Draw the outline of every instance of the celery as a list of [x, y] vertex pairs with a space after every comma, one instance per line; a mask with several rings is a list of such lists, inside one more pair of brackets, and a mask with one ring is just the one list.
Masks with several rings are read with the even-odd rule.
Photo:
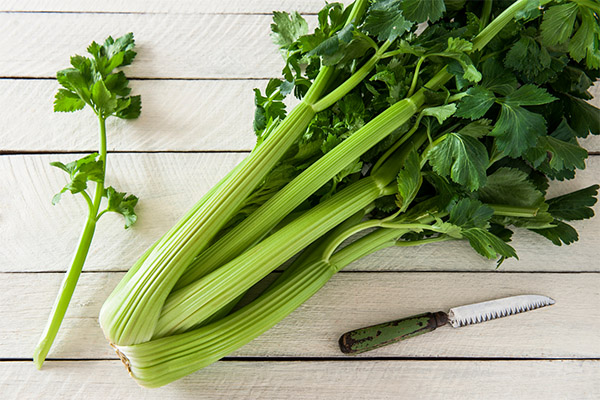
[[[367, 11], [364, 0], [345, 10], [338, 4], [329, 4], [318, 14], [319, 27], [310, 35], [300, 14], [274, 13], [273, 36], [286, 61], [283, 80], [270, 80], [264, 95], [255, 90], [257, 146], [241, 166], [228, 176], [150, 250], [105, 302], [99, 319], [105, 334], [140, 385], [158, 387], [216, 361], [274, 325], [312, 295], [339, 270], [359, 258], [388, 246], [413, 246], [465, 239], [481, 256], [499, 261], [518, 255], [508, 243], [514, 226], [531, 230], [560, 245], [576, 241], [577, 233], [566, 221], [592, 217], [597, 185], [553, 199], [546, 198], [547, 179], [569, 179], [577, 168], [583, 168], [587, 153], [577, 145], [577, 138], [597, 133], [597, 109], [583, 103], [582, 79], [565, 86], [557, 78], [567, 63], [576, 76], [593, 75], [598, 51], [594, 36], [584, 37], [596, 12], [582, 1], [566, 10], [580, 17], [585, 30], [566, 29], [551, 1], [518, 0], [507, 8], [488, 0], [480, 5], [480, 18], [464, 16], [479, 6], [453, 4], [460, 9], [446, 10], [444, 2], [374, 1]], [[561, 49], [564, 65], [524, 62], [520, 55], [534, 48], [584, 39], [584, 45]], [[231, 312], [238, 299], [255, 284], [298, 254], [298, 258], [256, 301]], [[293, 91], [302, 101], [286, 116], [283, 98]], [[343, 243], [367, 228], [376, 230], [344, 247]], [[428, 26], [420, 36], [416, 34], [417, 24], [428, 20]], [[552, 106], [559, 96], [566, 104], [558, 111]], [[513, 33], [505, 29], [510, 23], [519, 27]], [[501, 54], [504, 64], [493, 60]]]

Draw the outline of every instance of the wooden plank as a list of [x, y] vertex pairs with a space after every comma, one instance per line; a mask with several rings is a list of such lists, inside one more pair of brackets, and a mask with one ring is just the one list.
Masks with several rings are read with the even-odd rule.
[[[178, 153], [138, 154], [121, 153], [109, 155], [107, 184], [139, 196], [139, 221], [133, 229], [123, 230], [121, 216], [111, 214], [104, 216], [98, 225], [96, 234], [85, 268], [89, 270], [126, 270], [146, 248], [165, 232], [222, 176], [243, 158], [244, 154], [224, 154]], [[86, 209], [83, 199], [66, 194], [59, 205], [51, 206], [50, 199], [67, 181], [63, 172], [48, 165], [50, 161], [59, 160], [65, 162], [78, 158], [76, 154], [60, 155], [17, 155], [0, 157], [0, 170], [5, 190], [0, 191], [1, 216], [3, 228], [0, 232], [0, 271], [63, 271], [69, 263], [79, 236]], [[570, 246], [556, 247], [539, 235], [529, 232], [518, 232], [513, 241], [522, 261], [508, 260], [503, 265], [501, 271], [600, 271], [596, 250], [600, 233], [600, 218], [574, 223], [581, 236], [580, 242]], [[482, 259], [463, 242], [446, 242], [421, 247], [389, 249], [347, 267], [353, 270], [456, 270], [471, 271], [476, 270], [495, 271], [495, 262]], [[588, 168], [580, 172], [577, 179], [555, 185], [551, 195], [568, 192], [597, 183], [600, 172], [600, 157], [592, 156], [588, 161]]]
[[59, 1], [55, 0], [48, 1], [44, 0], [4, 0], [0, 6], [0, 11], [55, 12], [85, 12], [108, 13], [175, 13], [179, 14], [218, 13], [270, 13], [274, 10], [297, 11], [305, 13], [317, 13], [324, 5], [324, 0], [258, 0], [242, 2], [235, 0], [227, 0], [216, 2], [208, 0], [186, 0], [175, 2], [168, 2], [156, 0], [132, 0], [125, 2], [114, 0], [106, 0], [101, 3], [72, 0]]
[[597, 399], [597, 383], [600, 378], [600, 362], [596, 361], [368, 361], [357, 362], [349, 361], [272, 362], [250, 361], [220, 362], [162, 388], [149, 390], [139, 387], [129, 377], [119, 361], [88, 361], [84, 362], [48, 362], [40, 373], [28, 362], [0, 362], [0, 380], [4, 381], [3, 390], [8, 399], [33, 398], [56, 399], [83, 397], [89, 400], [110, 398], [127, 399], [197, 399], [200, 393], [203, 399], [322, 399], [326, 400], [414, 398], [417, 392], [417, 399], [528, 399], [532, 400]]
[[[256, 142], [252, 126], [254, 114], [254, 96], [252, 89], [256, 87], [263, 89], [267, 81], [243, 80], [210, 80], [188, 81], [161, 80], [157, 81], [135, 81], [131, 84], [135, 94], [142, 94], [143, 110], [139, 119], [128, 121], [111, 118], [107, 124], [109, 150], [130, 151], [150, 151], [251, 150]], [[98, 148], [97, 119], [90, 110], [73, 113], [53, 113], [53, 99], [59, 84], [52, 80], [0, 80], [0, 109], [4, 110], [0, 115], [0, 151], [86, 151]]]
[[[254, 96], [252, 89], [256, 87], [263, 89], [268, 82], [264, 80], [203, 80], [195, 81], [152, 80], [131, 82], [135, 93], [142, 95], [143, 109], [140, 118], [134, 121], [108, 120], [108, 150], [131, 151], [174, 151], [223, 150], [230, 151], [251, 150], [255, 142], [252, 126], [254, 111]], [[54, 113], [52, 104], [58, 85], [54, 80], [9, 80], [0, 80], [0, 109], [5, 111], [0, 115], [0, 151], [22, 152], [83, 151], [97, 148], [97, 122], [92, 112], [86, 111], [71, 114], [63, 113]], [[600, 152], [600, 137], [590, 137], [582, 142], [590, 152]], [[600, 107], [600, 96], [593, 102]], [[288, 104], [292, 105], [297, 102], [292, 98]]]
[[[312, 298], [271, 330], [235, 352], [233, 356], [260, 357], [344, 357], [336, 344], [340, 334], [353, 329], [429, 311], [447, 310], [456, 306], [519, 294], [540, 293], [557, 299], [554, 306], [476, 325], [455, 329], [448, 327], [439, 328], [435, 332], [366, 353], [358, 357], [383, 357], [566, 358], [600, 358], [600, 342], [596, 339], [600, 327], [600, 294], [597, 289], [600, 284], [600, 273], [569, 274], [537, 273], [399, 273], [393, 272], [365, 273], [340, 273]], [[0, 314], [11, 323], [0, 324], [0, 358], [28, 359], [46, 320], [62, 278], [62, 273], [42, 274], [2, 274], [0, 280]], [[102, 303], [119, 281], [123, 273], [83, 273], [65, 320], [49, 357], [63, 359], [117, 358], [108, 345], [98, 325], [97, 318]]]
[[[134, 63], [125, 72], [131, 77], [162, 78], [259, 78], [279, 76], [283, 62], [269, 36], [271, 19], [270, 15], [180, 14], [89, 14], [67, 13], [0, 13], [0, 23], [4, 33], [0, 38], [0, 48], [4, 54], [11, 55], [0, 59], [0, 77], [53, 77], [58, 70], [68, 67], [68, 59], [74, 54], [82, 54], [92, 40], [101, 41], [109, 35], [116, 37], [131, 31], [135, 33], [138, 54]], [[23, 38], [35, 38], [35, 40], [23, 40]]]

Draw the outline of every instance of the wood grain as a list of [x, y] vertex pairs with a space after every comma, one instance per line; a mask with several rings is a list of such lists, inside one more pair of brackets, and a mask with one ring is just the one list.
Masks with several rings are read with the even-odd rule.
[[170, 2], [155, 0], [130, 0], [126, 2], [115, 0], [106, 0], [102, 2], [95, 2], [71, 0], [60, 1], [56, 0], [4, 0], [0, 6], [0, 11], [57, 12], [79, 12], [132, 13], [167, 13], [184, 14], [191, 13], [195, 14], [202, 13], [270, 13], [274, 10], [299, 11], [305, 13], [317, 13], [324, 5], [324, 0], [258, 0], [248, 1], [224, 0], [216, 2], [211, 0], [182, 0], [175, 2]]
[[[235, 352], [232, 356], [257, 357], [343, 357], [336, 342], [342, 333], [357, 328], [430, 311], [447, 310], [456, 306], [519, 294], [545, 294], [557, 300], [554, 306], [476, 325], [455, 329], [446, 326], [434, 332], [363, 354], [358, 357], [566, 358], [600, 358], [600, 342], [596, 339], [600, 327], [600, 294], [596, 288], [600, 285], [600, 273], [569, 274], [499, 273], [365, 273], [339, 273], [317, 294], [271, 330]], [[0, 358], [28, 359], [44, 325], [62, 278], [62, 274], [0, 274], [0, 315], [9, 316], [9, 323], [0, 325]], [[84, 273], [79, 283], [65, 320], [49, 357], [63, 359], [117, 358], [114, 352], [108, 345], [98, 325], [97, 318], [102, 303], [119, 281], [123, 273]]]
[[57, 399], [84, 397], [89, 400], [110, 398], [121, 399], [199, 399], [259, 399], [263, 400], [302, 399], [320, 399], [324, 400], [417, 398], [421, 400], [436, 399], [484, 399], [488, 400], [513, 399], [543, 400], [574, 399], [589, 400], [597, 398], [597, 383], [600, 378], [600, 362], [596, 361], [370, 361], [355, 362], [349, 361], [269, 362], [247, 361], [219, 362], [163, 388], [149, 390], [138, 387], [128, 376], [120, 361], [46, 362], [43, 372], [38, 371], [28, 362], [0, 362], [0, 381], [4, 382], [4, 395], [12, 399], [34, 398]]
[[[267, 80], [200, 80], [194, 81], [162, 80], [138, 81], [131, 82], [135, 94], [142, 94], [143, 110], [139, 119], [130, 121], [110, 119], [108, 125], [108, 150], [136, 151], [250, 151], [256, 140], [251, 127], [255, 110], [253, 88], [265, 89]], [[0, 151], [20, 152], [85, 151], [98, 148], [97, 122], [92, 112], [88, 110], [76, 113], [54, 113], [52, 104], [58, 85], [54, 80], [9, 79], [0, 81], [0, 127]], [[591, 152], [600, 152], [600, 136], [583, 140], [582, 144]], [[592, 101], [596, 106], [600, 106], [600, 95]], [[600, 84], [594, 87], [595, 93], [599, 92]], [[289, 105], [296, 103], [295, 99], [290, 99]]]
[[[116, 37], [132, 31], [135, 35], [137, 56], [135, 62], [125, 70], [129, 77], [162, 78], [259, 78], [279, 76], [282, 66], [282, 60], [269, 36], [271, 19], [270, 15], [180, 14], [90, 14], [68, 13], [0, 13], [0, 23], [4, 34], [0, 36], [0, 49], [11, 57], [0, 57], [0, 77], [54, 77], [57, 71], [68, 66], [68, 59], [74, 54], [82, 54], [92, 40], [102, 41], [109, 35]], [[37, 40], [22, 40], [33, 37]]]
[[[138, 223], [131, 229], [124, 231], [121, 216], [114, 214], [105, 215], [99, 222], [93, 244], [85, 266], [86, 270], [127, 270], [144, 250], [165, 232], [221, 177], [246, 155], [237, 153], [224, 154], [212, 153], [171, 153], [141, 154], [119, 153], [109, 155], [107, 184], [139, 196]], [[0, 157], [0, 172], [5, 190], [0, 191], [0, 244], [0, 271], [64, 271], [72, 256], [86, 211], [86, 205], [82, 198], [66, 194], [58, 205], [52, 206], [49, 199], [66, 183], [66, 175], [61, 171], [48, 165], [50, 161], [57, 160], [65, 162], [78, 158], [77, 154], [60, 155], [17, 155]], [[539, 235], [529, 232], [518, 232], [513, 241], [522, 260], [506, 260], [500, 271], [600, 271], [597, 255], [600, 233], [600, 218], [574, 223], [581, 236], [580, 241], [570, 246], [556, 247]], [[407, 248], [387, 249], [347, 267], [352, 270], [386, 270], [495, 271], [495, 262], [485, 260], [470, 249], [467, 243], [457, 241]], [[561, 194], [597, 183], [600, 172], [600, 157], [592, 156], [588, 161], [588, 168], [578, 174], [577, 179], [553, 185], [551, 196]]]

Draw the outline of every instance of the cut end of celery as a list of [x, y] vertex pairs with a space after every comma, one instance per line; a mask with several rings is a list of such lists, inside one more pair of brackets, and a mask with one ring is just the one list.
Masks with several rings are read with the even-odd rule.
[[110, 346], [113, 347], [113, 348], [120, 359], [127, 369], [128, 373], [133, 377], [131, 367], [130, 361], [129, 360], [124, 353], [121, 352], [118, 347], [111, 342], [109, 342]]
[[35, 366], [40, 371], [42, 367], [46, 357], [40, 354], [42, 350], [38, 347], [37, 346], [35, 350], [34, 349], [33, 362]]

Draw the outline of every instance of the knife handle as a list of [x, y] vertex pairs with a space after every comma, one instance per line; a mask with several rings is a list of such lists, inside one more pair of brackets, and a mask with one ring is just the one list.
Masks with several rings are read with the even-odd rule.
[[445, 325], [448, 321], [448, 315], [444, 312], [441, 311], [433, 313], [425, 313], [355, 330], [344, 333], [339, 340], [340, 349], [343, 353], [352, 354], [356, 354], [368, 351], [435, 330], [438, 327]]

